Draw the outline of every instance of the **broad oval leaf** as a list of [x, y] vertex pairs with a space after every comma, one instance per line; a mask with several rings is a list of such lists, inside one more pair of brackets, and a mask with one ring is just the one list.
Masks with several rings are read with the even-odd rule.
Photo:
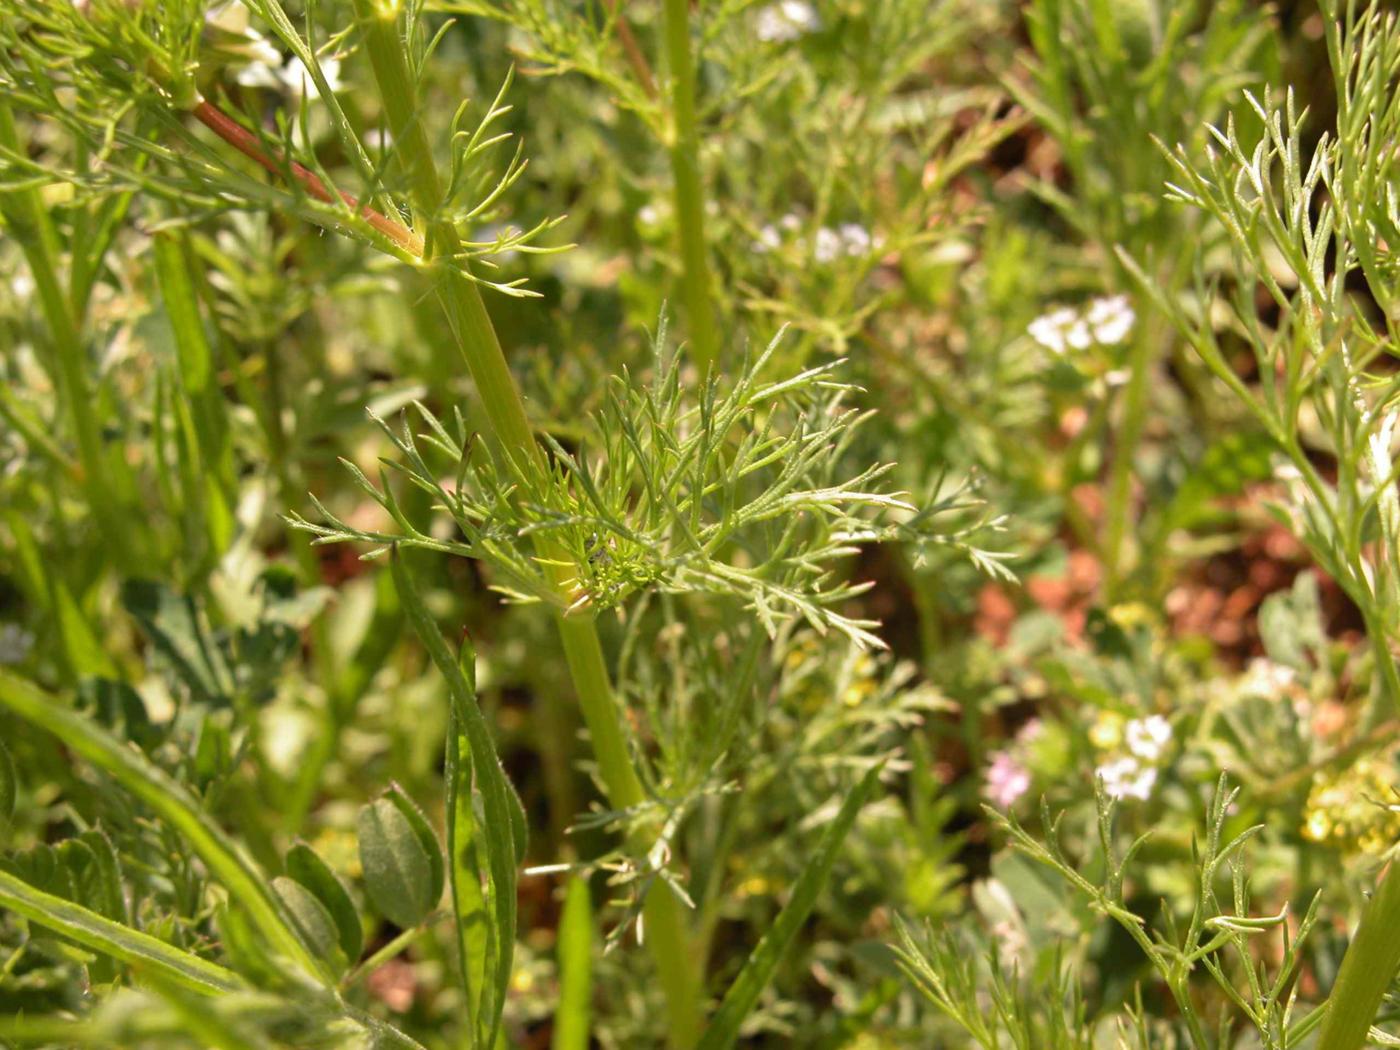
[[430, 873], [430, 884], [429, 897], [434, 907], [441, 898], [445, 881], [445, 866], [440, 843], [423, 811], [396, 783], [391, 783], [385, 797], [396, 806], [411, 826], [429, 861]]
[[433, 878], [431, 861], [413, 824], [390, 798], [381, 798], [361, 809], [357, 819], [359, 850], [367, 893], [377, 910], [400, 927], [407, 929], [417, 925], [429, 912], [437, 900], [432, 896]]
[[286, 867], [288, 876], [314, 895], [334, 922], [340, 947], [349, 963], [358, 960], [363, 948], [363, 930], [359, 913], [343, 883], [318, 854], [304, 843], [297, 843], [286, 855]]
[[343, 972], [347, 966], [346, 956], [341, 947], [339, 931], [331, 914], [312, 891], [293, 879], [285, 876], [278, 876], [272, 880], [272, 886], [291, 916], [296, 928], [308, 950], [327, 963], [335, 974]]

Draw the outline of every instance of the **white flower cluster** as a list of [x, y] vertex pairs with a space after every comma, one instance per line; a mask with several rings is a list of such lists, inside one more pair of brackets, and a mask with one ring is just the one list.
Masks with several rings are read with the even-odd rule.
[[[241, 85], [285, 92], [294, 98], [319, 98], [319, 91], [309, 69], [299, 57], [285, 61], [282, 52], [249, 25], [249, 10], [240, 0], [228, 0], [209, 9], [205, 15], [207, 28], [234, 43], [230, 49], [239, 57], [234, 66], [234, 80]], [[332, 56], [318, 61], [330, 91], [341, 91], [340, 61]]]
[[1297, 684], [1297, 673], [1294, 669], [1264, 657], [1256, 657], [1250, 662], [1241, 683], [1241, 691], [1246, 695], [1274, 700], [1282, 697]]
[[1167, 719], [1159, 715], [1152, 715], [1145, 718], [1131, 720], [1124, 727], [1123, 738], [1129, 752], [1100, 765], [1095, 773], [1103, 782], [1106, 793], [1114, 799], [1132, 798], [1144, 801], [1148, 799], [1157, 779], [1158, 771], [1155, 764], [1165, 752], [1172, 738], [1171, 726]]
[[1062, 354], [1068, 349], [1083, 350], [1096, 343], [1103, 346], [1115, 345], [1124, 341], [1131, 332], [1137, 318], [1126, 295], [1118, 295], [1093, 299], [1086, 310], [1082, 312], [1072, 307], [1057, 308], [1039, 317], [1028, 326], [1027, 332], [1037, 343], [1057, 354]]
[[762, 41], [771, 43], [780, 42], [789, 42], [820, 28], [820, 20], [815, 8], [804, 0], [782, 0], [763, 8], [758, 13], [755, 28], [756, 35]]
[[[843, 223], [834, 228], [822, 227], [817, 230], [811, 245], [813, 257], [818, 263], [828, 264], [843, 256], [861, 257], [867, 255], [878, 244], [866, 228], [856, 223]], [[794, 214], [788, 214], [781, 219], [777, 225], [769, 224], [763, 227], [751, 246], [754, 252], [761, 254], [778, 249], [783, 244], [784, 232], [799, 230], [803, 222]]]

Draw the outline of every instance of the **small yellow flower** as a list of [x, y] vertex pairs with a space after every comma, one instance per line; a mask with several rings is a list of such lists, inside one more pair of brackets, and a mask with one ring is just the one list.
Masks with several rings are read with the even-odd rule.
[[1119, 713], [1104, 710], [1097, 716], [1088, 733], [1091, 743], [1101, 751], [1109, 751], [1118, 747], [1122, 740], [1125, 720]]
[[876, 683], [868, 678], [861, 678], [851, 683], [844, 691], [842, 695], [843, 702], [849, 707], [858, 707], [876, 692]]
[[742, 881], [737, 888], [737, 894], [741, 897], [752, 897], [768, 895], [772, 889], [772, 884], [770, 880], [760, 875], [752, 875]]
[[1396, 798], [1397, 776], [1393, 761], [1387, 756], [1361, 759], [1347, 768], [1318, 775], [1307, 801], [1301, 834], [1310, 841], [1328, 844], [1344, 850], [1374, 855], [1382, 853], [1400, 840], [1400, 807], [1388, 804]]

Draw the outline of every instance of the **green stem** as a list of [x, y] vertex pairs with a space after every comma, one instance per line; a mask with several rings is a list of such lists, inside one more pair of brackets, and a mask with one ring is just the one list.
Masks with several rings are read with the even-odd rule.
[[[424, 262], [456, 256], [461, 242], [452, 223], [436, 217], [442, 203], [442, 184], [423, 122], [398, 23], [396, 4], [382, 6], [373, 0], [355, 0], [356, 12], [365, 29], [364, 40], [409, 187], [417, 229], [424, 235]], [[477, 284], [453, 266], [438, 269], [436, 291], [478, 391], [479, 398], [496, 439], [522, 479], [544, 476], [547, 467]], [[620, 810], [640, 805], [646, 797], [628, 751], [620, 708], [613, 692], [593, 619], [584, 615], [559, 615], [555, 619], [606, 792], [613, 807]], [[671, 1046], [685, 1049], [696, 1041], [699, 1013], [699, 980], [688, 947], [688, 936], [677, 901], [665, 886], [651, 890], [644, 906], [644, 927], [668, 1000]], [[549, 572], [566, 608], [567, 567], [555, 566]], [[554, 545], [541, 541], [538, 552], [547, 564], [564, 560]]]
[[1393, 863], [1383, 877], [1345, 954], [1328, 1002], [1328, 1010], [1318, 1044], [1318, 1050], [1359, 1050], [1364, 1044], [1385, 992], [1400, 965], [1400, 878]]
[[347, 990], [391, 960], [404, 952], [426, 933], [439, 921], [446, 917], [446, 912], [437, 911], [424, 918], [418, 925], [403, 931], [367, 958], [357, 964], [341, 978], [338, 986], [341, 991]]
[[696, 102], [696, 74], [690, 39], [689, 0], [664, 0], [664, 41], [669, 68], [672, 126], [670, 148], [674, 200], [682, 265], [682, 297], [689, 323], [692, 351], [702, 373], [714, 365], [719, 353], [719, 340], [704, 231], [705, 204], [700, 158]]
[[[52, 343], [51, 365], [62, 402], [74, 428], [82, 474], [92, 513], [103, 517], [105, 527], [123, 561], [129, 553], [125, 501], [115, 499], [121, 488], [111, 483], [123, 477], [118, 464], [104, 455], [100, 431], [94, 409], [95, 400], [88, 386], [80, 320], [59, 278], [60, 250], [57, 235], [38, 190], [29, 188], [6, 194], [5, 221], [28, 262]], [[23, 150], [10, 105], [0, 100], [0, 149], [18, 156]]]

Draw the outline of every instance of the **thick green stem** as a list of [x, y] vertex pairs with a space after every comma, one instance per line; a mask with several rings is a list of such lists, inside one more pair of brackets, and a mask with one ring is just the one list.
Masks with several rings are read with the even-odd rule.
[[[365, 29], [364, 39], [403, 168], [409, 182], [417, 229], [424, 235], [424, 263], [458, 254], [461, 240], [452, 224], [437, 217], [442, 201], [442, 184], [423, 123], [399, 28], [397, 4], [355, 0], [356, 11]], [[477, 284], [455, 267], [442, 267], [437, 276], [437, 291], [496, 439], [523, 479], [544, 476], [545, 462]], [[613, 807], [624, 810], [644, 802], [645, 793], [631, 761], [619, 706], [613, 692], [593, 618], [559, 613], [555, 618], [604, 786]], [[671, 1046], [685, 1049], [695, 1043], [699, 1021], [699, 986], [678, 901], [665, 886], [657, 886], [649, 893], [644, 910], [644, 927], [668, 1001]], [[550, 577], [567, 607], [567, 568], [554, 564]], [[538, 550], [546, 564], [562, 561], [561, 552], [543, 541]]]
[[1369, 905], [1345, 954], [1328, 1002], [1328, 1011], [1318, 1043], [1318, 1050], [1361, 1050], [1386, 991], [1400, 965], [1400, 878], [1393, 863], [1386, 872]]
[[619, 721], [619, 716], [595, 624], [592, 619], [580, 616], [558, 617], [559, 630], [567, 663], [577, 692], [584, 721], [588, 728], [601, 780], [614, 808], [624, 809], [642, 804], [646, 795], [634, 769]]
[[705, 205], [699, 152], [695, 64], [691, 49], [688, 0], [664, 0], [664, 38], [669, 71], [672, 126], [670, 147], [674, 200], [682, 265], [682, 296], [689, 324], [692, 352], [702, 372], [714, 365], [720, 349], [704, 231]]

